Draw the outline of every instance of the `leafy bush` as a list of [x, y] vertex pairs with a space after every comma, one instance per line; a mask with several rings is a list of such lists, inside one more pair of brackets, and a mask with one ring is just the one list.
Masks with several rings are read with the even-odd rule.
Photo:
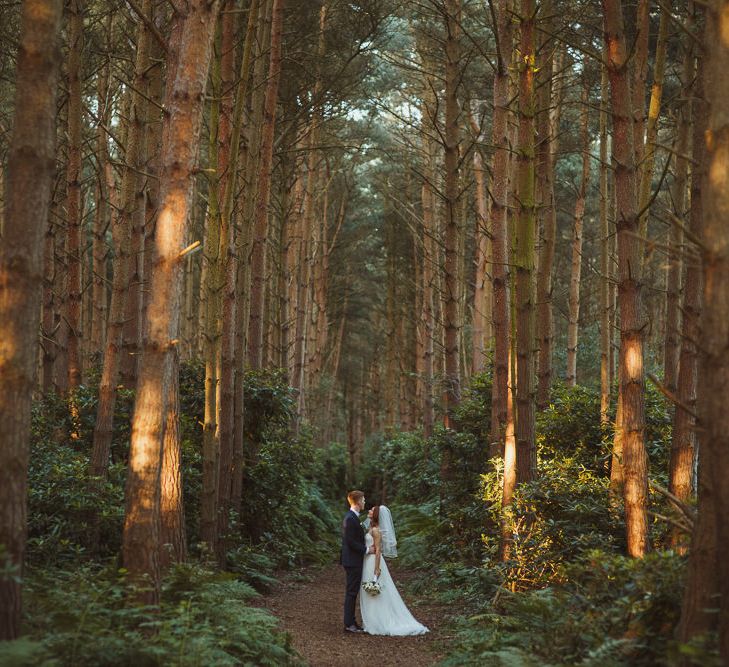
[[[570, 458], [543, 461], [538, 479], [518, 486], [508, 514], [513, 541], [510, 558], [505, 567], [505, 573], [511, 584], [520, 589], [544, 586], [555, 579], [559, 581], [562, 564], [580, 557], [586, 552], [596, 548], [619, 554], [624, 548], [624, 524], [622, 515], [608, 504], [608, 479], [598, 475]], [[482, 476], [484, 502], [492, 507], [494, 524], [498, 525], [501, 508], [500, 469]], [[485, 547], [492, 558], [496, 557], [500, 539], [499, 530], [483, 537]]]
[[326, 447], [317, 447], [314, 451], [314, 461], [311, 473], [311, 480], [317, 483], [323, 495], [329, 502], [341, 505], [344, 501], [344, 496], [347, 484], [349, 462], [346, 447], [340, 443], [331, 443]]
[[19, 642], [4, 643], [0, 648], [0, 662], [4, 665], [72, 665], [76, 666], [177, 665], [285, 665], [298, 663], [288, 638], [276, 629], [277, 620], [264, 610], [249, 606], [256, 593], [251, 587], [226, 575], [211, 572], [192, 564], [174, 567], [164, 581], [160, 610], [155, 614], [151, 608], [129, 606], [126, 602], [128, 590], [122, 575], [113, 570], [84, 566], [73, 572], [54, 570], [32, 572], [26, 584], [27, 606], [26, 637]]
[[[114, 557], [120, 549], [124, 507], [124, 490], [133, 392], [121, 391], [117, 402], [112, 443], [112, 463], [106, 480], [93, 479], [88, 472], [97, 402], [96, 386], [83, 386], [69, 399], [48, 395], [34, 405], [29, 482], [29, 560], [32, 564], [74, 562], [81, 559]], [[241, 515], [232, 522], [231, 565], [255, 582], [265, 585], [267, 577], [254, 575], [246, 555], [264, 548], [270, 556], [272, 567], [307, 561], [321, 562], [334, 557], [337, 521], [316, 485], [317, 473], [311, 435], [304, 429], [296, 440], [289, 429], [295, 399], [280, 371], [248, 373], [245, 380], [247, 464], [244, 473], [244, 506]], [[197, 361], [180, 365], [181, 445], [184, 504], [188, 541], [194, 554], [198, 540], [202, 477], [202, 421], [204, 406], [204, 366]], [[76, 406], [78, 418], [71, 418], [70, 401]]]
[[498, 611], [491, 610], [463, 621], [455, 643], [460, 647], [445, 660], [444, 665], [566, 665], [599, 666], [620, 665], [649, 666], [664, 663], [680, 608], [681, 580], [684, 567], [683, 559], [671, 552], [649, 554], [645, 559], [633, 559], [593, 551], [565, 569], [563, 584], [536, 591], [514, 594], [503, 591]]
[[[93, 479], [89, 473], [89, 458], [87, 452], [46, 440], [33, 439], [29, 468], [28, 559], [35, 564], [45, 563], [58, 565], [65, 561], [71, 563], [86, 555], [111, 556], [120, 550], [124, 508], [124, 489], [125, 467], [121, 464], [114, 464], [110, 467], [108, 479], [104, 481]], [[98, 542], [99, 550], [96, 554], [89, 554], [89, 548]]]

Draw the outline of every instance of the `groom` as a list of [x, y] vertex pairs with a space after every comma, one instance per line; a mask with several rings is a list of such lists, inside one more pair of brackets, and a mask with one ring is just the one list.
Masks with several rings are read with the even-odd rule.
[[350, 506], [350, 509], [345, 516], [342, 523], [342, 544], [340, 561], [346, 571], [346, 589], [344, 605], [344, 620], [345, 632], [360, 633], [364, 630], [356, 623], [355, 608], [362, 576], [364, 556], [368, 553], [374, 553], [374, 547], [366, 548], [365, 543], [365, 534], [359, 520], [359, 514], [365, 509], [365, 496], [362, 491], [354, 490], [347, 495]]

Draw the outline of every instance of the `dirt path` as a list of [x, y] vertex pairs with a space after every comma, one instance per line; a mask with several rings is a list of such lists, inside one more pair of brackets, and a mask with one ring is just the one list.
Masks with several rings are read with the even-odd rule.
[[[320, 569], [307, 569], [304, 574], [307, 580], [297, 581], [290, 577], [282, 582], [275, 591], [263, 598], [260, 602], [281, 620], [282, 625], [291, 635], [294, 647], [312, 667], [380, 667], [401, 666], [424, 667], [436, 664], [439, 656], [437, 646], [443, 638], [441, 632], [443, 610], [433, 605], [418, 603], [405, 593], [403, 597], [416, 618], [430, 628], [431, 632], [423, 636], [409, 637], [382, 637], [343, 632], [342, 612], [344, 589], [344, 573], [341, 567], [333, 565]], [[411, 572], [390, 564], [392, 574], [402, 594], [404, 584], [415, 575]]]

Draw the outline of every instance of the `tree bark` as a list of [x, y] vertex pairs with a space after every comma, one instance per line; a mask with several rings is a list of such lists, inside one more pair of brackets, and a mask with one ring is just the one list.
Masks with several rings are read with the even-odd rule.
[[534, 83], [535, 69], [535, 34], [536, 0], [521, 0], [521, 25], [519, 99], [519, 121], [517, 163], [517, 189], [518, 211], [514, 241], [516, 329], [516, 422], [517, 462], [517, 482], [524, 482], [536, 478], [535, 408], [534, 370], [535, 311], [534, 307], [535, 235], [535, 94]]
[[[129, 313], [126, 307], [131, 265], [139, 259], [131, 257], [131, 229], [134, 224], [133, 218], [138, 214], [136, 196], [139, 181], [138, 170], [140, 166], [140, 143], [142, 139], [144, 100], [136, 85], [129, 92], [129, 123], [126, 135], [126, 152], [123, 170], [119, 212], [114, 221], [112, 231], [116, 249], [113, 265], [113, 278], [110, 311], [99, 391], [91, 457], [91, 475], [105, 477], [108, 469], [113, 427], [113, 419], [117, 395], [125, 322]], [[150, 39], [149, 32], [144, 21], [140, 19], [137, 34], [137, 48], [135, 66], [135, 84], [142, 80], [148, 66]], [[150, 17], [152, 0], [143, 0], [141, 10], [145, 17]]]
[[460, 138], [458, 92], [461, 76], [459, 64], [460, 56], [460, 0], [445, 0], [445, 117], [444, 140], [445, 186], [444, 190], [445, 226], [444, 240], [445, 244], [444, 285], [445, 367], [444, 413], [446, 426], [452, 426], [452, 412], [460, 402], [459, 318], [458, 313], [459, 288], [458, 281], [458, 253], [461, 225], [458, 219]]
[[68, 87], [68, 156], [66, 178], [67, 188], [66, 211], [68, 223], [67, 252], [67, 302], [66, 319], [68, 327], [67, 352], [68, 374], [68, 388], [74, 391], [82, 382], [81, 356], [81, 341], [82, 337], [81, 320], [81, 227], [82, 220], [81, 197], [82, 141], [82, 110], [81, 65], [83, 45], [83, 0], [69, 0], [68, 7]]
[[261, 156], [258, 170], [259, 176], [254, 219], [254, 229], [251, 258], [250, 320], [248, 326], [249, 365], [254, 369], [261, 369], [263, 360], [263, 320], [266, 268], [266, 250], [270, 194], [273, 163], [273, 144], [276, 106], [281, 69], [281, 48], [284, 7], [284, 0], [273, 0], [269, 70], [264, 107], [264, 114], [261, 141]]
[[187, 544], [183, 498], [183, 489], [179, 416], [179, 355], [176, 349], [171, 352], [172, 360], [162, 451], [160, 479], [160, 567], [165, 569], [174, 563], [185, 562], [187, 555]]
[[[695, 488], [694, 476], [697, 438], [696, 428], [698, 347], [702, 332], [701, 320], [703, 283], [702, 264], [696, 253], [699, 249], [691, 247], [684, 269], [684, 294], [679, 363], [675, 389], [678, 402], [674, 412], [671, 451], [669, 466], [669, 490], [683, 501], [689, 501]], [[705, 215], [703, 204], [703, 188], [705, 180], [707, 155], [704, 135], [706, 131], [707, 111], [702, 89], [703, 77], [701, 63], [696, 74], [693, 53], [690, 52], [684, 73], [688, 95], [692, 94], [692, 81], [696, 89], [692, 103], [693, 110], [685, 109], [682, 114], [683, 122], [678, 132], [687, 135], [693, 118], [691, 191], [688, 229], [693, 238], [702, 238]], [[676, 187], [685, 191], [687, 160], [681, 159], [682, 165], [677, 165]], [[683, 535], [673, 531], [671, 541], [674, 547], [681, 551], [685, 550]], [[676, 193], [675, 203], [681, 207], [676, 223], [683, 220], [683, 196]], [[684, 143], [683, 153], [678, 149], [680, 155], [686, 155], [687, 137], [679, 138], [679, 144]], [[676, 255], [680, 257], [681, 247], [676, 247]]]
[[647, 510], [648, 481], [647, 476], [647, 458], [644, 439], [645, 433], [643, 342], [645, 324], [641, 310], [642, 278], [640, 272], [642, 249], [638, 241], [637, 179], [634, 146], [634, 123], [631, 118], [631, 87], [626, 68], [628, 56], [624, 34], [622, 8], [619, 0], [603, 0], [605, 36], [608, 53], [607, 65], [611, 86], [611, 97], [613, 121], [613, 137], [612, 156], [615, 167], [615, 183], [617, 208], [618, 258], [618, 295], [620, 311], [620, 356], [619, 361], [620, 399], [622, 403], [621, 419], [617, 426], [622, 442], [625, 510], [628, 554], [634, 557], [642, 557], [649, 549]]
[[149, 283], [150, 299], [147, 310], [131, 438], [126, 493], [126, 511], [123, 538], [123, 562], [133, 581], [145, 582], [149, 586], [138, 595], [145, 603], [156, 604], [159, 598], [160, 475], [164, 427], [167, 419], [169, 390], [173, 371], [173, 347], [179, 342], [180, 308], [183, 248], [191, 205], [192, 181], [199, 142], [202, 106], [218, 9], [218, 1], [192, 0], [180, 13], [181, 26], [178, 57], [165, 98], [165, 106], [170, 112], [164, 122], [162, 152], [160, 162], [160, 208], [155, 231], [156, 260]]
[[[537, 281], [537, 340], [538, 356], [537, 379], [537, 406], [541, 410], [547, 407], [552, 384], [553, 372], [552, 354], [553, 337], [552, 277], [556, 244], [557, 222], [557, 212], [554, 190], [554, 175], [559, 144], [560, 123], [564, 85], [564, 77], [561, 71], [565, 54], [564, 47], [555, 52], [552, 64], [545, 63], [544, 69], [552, 69], [543, 76], [549, 76], [550, 85], [542, 81], [540, 95], [545, 104], [540, 106], [540, 121], [538, 131], [540, 142], [540, 171], [542, 195], [540, 199], [542, 224], [541, 241], [538, 258]], [[544, 19], [549, 21], [549, 8], [545, 6], [543, 11], [548, 16]], [[543, 46], [541, 51], [546, 52], [547, 47]], [[551, 87], [551, 94], [546, 94]]]
[[[600, 252], [600, 272], [601, 354], [600, 358], [601, 400], [600, 409], [601, 423], [605, 429], [609, 424], [609, 414], [612, 379], [612, 367], [610, 361], [611, 350], [612, 310], [610, 300], [610, 228], [608, 213], [609, 209], [608, 199], [609, 195], [608, 128], [609, 84], [605, 61], [601, 66], [601, 91], [599, 129], [600, 153], [599, 180]], [[606, 50], [603, 48], [603, 60], [606, 61]]]
[[[96, 146], [97, 176], [93, 230], [92, 255], [92, 305], [90, 343], [91, 356], [101, 355], [104, 345], [108, 307], [106, 282], [107, 264], [107, 251], [105, 237], [110, 221], [108, 182], [111, 167], [109, 163], [107, 130], [111, 116], [110, 73], [110, 57], [106, 52], [106, 61], [97, 76], [97, 91], [98, 119], [96, 131]], [[112, 15], [110, 12], [105, 25], [107, 40], [111, 41]]]
[[17, 63], [14, 128], [8, 155], [3, 232], [3, 241], [0, 247], [0, 421], [3, 426], [0, 430], [0, 543], [5, 546], [7, 561], [0, 576], [0, 639], [8, 640], [18, 638], [21, 622], [21, 580], [27, 530], [27, 475], [31, 418], [31, 402], [36, 376], [43, 269], [43, 240], [48, 218], [55, 165], [56, 111], [56, 92], [60, 55], [59, 40], [62, 6], [59, 0], [24, 0], [22, 7], [21, 32]]
[[508, 123], [509, 109], [509, 59], [512, 51], [513, 33], [508, 0], [496, 0], [493, 4], [496, 20], [498, 40], [497, 64], [493, 86], [494, 110], [492, 127], [494, 150], [492, 170], [493, 174], [490, 216], [492, 228], [493, 280], [493, 307], [494, 351], [490, 440], [492, 444], [492, 454], [502, 455], [504, 448], [505, 429], [508, 421], [509, 381], [510, 317], [510, 270], [507, 213], [508, 208], [510, 155], [511, 146]]
[[589, 112], [589, 85], [586, 74], [582, 72], [584, 77], [582, 97], [582, 111], [580, 139], [582, 148], [582, 175], [575, 205], [573, 235], [571, 271], [569, 298], [569, 309], [567, 343], [567, 361], [566, 384], [571, 388], [577, 385], [577, 356], [580, 306], [580, 293], [583, 239], [583, 226], [586, 198], [590, 175], [590, 159]]
[[[729, 229], [726, 223], [729, 213], [729, 91], [726, 81], [726, 73], [729, 66], [729, 1], [713, 0], [707, 7], [705, 44], [707, 49], [706, 83], [705, 91], [709, 122], [704, 136], [706, 155], [706, 177], [703, 184], [703, 223], [702, 248], [703, 270], [703, 309], [702, 313], [699, 416], [702, 429], [698, 521], [695, 527], [679, 634], [683, 641], [708, 631], [718, 630], [719, 650], [722, 663], [729, 663], [729, 560], [725, 557], [729, 542], [729, 529], [726, 518], [729, 507], [729, 461], [726, 455], [729, 444], [729, 413], [727, 409], [726, 388], [729, 377], [729, 359], [726, 352], [729, 341]], [[699, 75], [697, 79], [697, 94], [694, 98], [694, 136], [698, 138], [704, 112]]]

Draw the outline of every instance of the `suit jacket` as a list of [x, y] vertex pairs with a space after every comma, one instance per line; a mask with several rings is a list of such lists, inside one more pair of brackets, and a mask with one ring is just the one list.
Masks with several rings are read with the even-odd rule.
[[350, 509], [342, 520], [342, 545], [340, 559], [341, 564], [345, 567], [362, 567], [364, 556], [367, 550], [365, 543], [365, 534], [357, 516]]

